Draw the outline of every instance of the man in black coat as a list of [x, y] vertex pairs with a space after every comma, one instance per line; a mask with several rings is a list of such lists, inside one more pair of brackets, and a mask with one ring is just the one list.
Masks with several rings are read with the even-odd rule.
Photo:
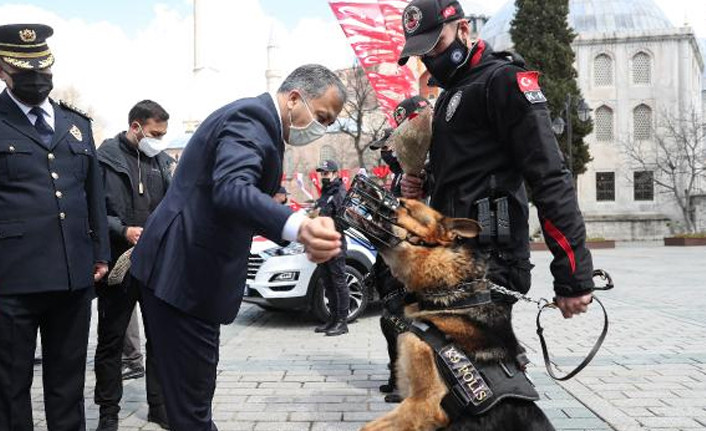
[[[346, 241], [342, 242], [343, 247], [340, 254], [328, 261], [318, 265], [318, 270], [322, 273], [325, 295], [328, 300], [329, 316], [329, 322], [315, 328], [316, 333], [324, 332], [328, 336], [338, 336], [348, 332], [347, 321], [350, 304], [350, 291], [346, 281]], [[320, 216], [332, 217], [341, 212], [346, 193], [345, 187], [342, 180], [338, 175], [339, 168], [334, 160], [326, 160], [315, 170], [320, 173], [322, 188], [321, 196], [316, 203], [314, 211], [318, 210]], [[339, 231], [343, 236], [343, 231]]]
[[[103, 172], [112, 258], [113, 262], [138, 242], [148, 217], [161, 201], [169, 185], [175, 161], [162, 150], [167, 144], [162, 139], [167, 131], [169, 115], [159, 104], [150, 100], [143, 100], [135, 105], [128, 113], [129, 129], [104, 142], [98, 149], [98, 158]], [[142, 302], [139, 287], [131, 283], [131, 277], [125, 277], [122, 284], [117, 285], [99, 284], [97, 288], [98, 304], [98, 343], [95, 356], [95, 372], [96, 376], [95, 401], [100, 407], [100, 418], [97, 431], [116, 431], [118, 427], [118, 416], [122, 391], [121, 357], [126, 332], [137, 301]], [[161, 388], [155, 370], [150, 339], [147, 335], [147, 362], [146, 383], [148, 410], [148, 421], [156, 423], [166, 429], [168, 424]]]
[[37, 24], [0, 25], [0, 77], [7, 87], [0, 95], [0, 430], [33, 431], [31, 387], [37, 330], [41, 331], [43, 364], [42, 371], [47, 428], [51, 431], [75, 431], [85, 429], [84, 388], [86, 358], [94, 284], [106, 274], [110, 257], [106, 221], [105, 200], [89, 117], [73, 108], [47, 98], [52, 86], [51, 66], [55, 60], [45, 41], [54, 32], [49, 26]]
[[[496, 53], [482, 40], [474, 40], [460, 4], [454, 0], [412, 0], [403, 11], [402, 24], [406, 40], [399, 62], [403, 65], [411, 55], [420, 57], [436, 84], [444, 89], [434, 106], [433, 131], [430, 152], [431, 206], [446, 216], [478, 219], [484, 230], [473, 240], [474, 248], [485, 253], [488, 261], [488, 278], [522, 294], [530, 289], [528, 202], [525, 185], [531, 189], [533, 201], [537, 207], [545, 238], [554, 256], [551, 266], [557, 305], [566, 318], [586, 311], [593, 297], [592, 259], [585, 243], [585, 225], [578, 205], [572, 174], [567, 168], [553, 133], [546, 99], [539, 85], [539, 72], [526, 70], [522, 59], [508, 53]], [[405, 174], [402, 181], [402, 193], [407, 197], [420, 197], [422, 180]]]
[[141, 286], [144, 304], [146, 328], [153, 345], [171, 429], [175, 431], [211, 431], [216, 429], [212, 419], [211, 404], [215, 388], [219, 348], [220, 325], [230, 323], [235, 319], [243, 297], [252, 236], [262, 235], [275, 241], [298, 241], [306, 247], [307, 256], [314, 262], [326, 261], [340, 253], [341, 237], [330, 218], [309, 219], [271, 198], [280, 186], [285, 141], [292, 145], [305, 145], [326, 134], [326, 127], [334, 122], [346, 99], [346, 90], [338, 77], [323, 66], [308, 65], [297, 68], [286, 78], [275, 96], [268, 94], [238, 100], [217, 110], [202, 122], [185, 148], [167, 194], [149, 219], [132, 255], [131, 274]]

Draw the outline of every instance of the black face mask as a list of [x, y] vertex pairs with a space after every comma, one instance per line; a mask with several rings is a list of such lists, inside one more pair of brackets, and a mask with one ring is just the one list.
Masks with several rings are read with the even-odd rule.
[[11, 91], [18, 99], [28, 105], [36, 106], [44, 102], [53, 88], [52, 74], [42, 73], [36, 71], [30, 70], [28, 71], [23, 71], [10, 74], [13, 84]]
[[459, 69], [468, 62], [470, 55], [470, 50], [458, 37], [442, 52], [434, 57], [423, 56], [422, 61], [434, 79], [444, 88], [448, 88], [453, 81], [453, 79]]
[[323, 188], [325, 189], [329, 187], [331, 183], [331, 179], [327, 178], [323, 178], [321, 179], [322, 187]]

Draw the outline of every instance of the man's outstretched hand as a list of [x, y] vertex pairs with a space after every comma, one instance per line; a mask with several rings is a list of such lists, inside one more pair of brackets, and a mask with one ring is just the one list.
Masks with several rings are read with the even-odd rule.
[[564, 318], [570, 318], [574, 315], [586, 312], [589, 305], [592, 301], [594, 294], [590, 293], [585, 295], [577, 297], [565, 297], [557, 296], [555, 300], [557, 306], [561, 311]]
[[333, 219], [326, 217], [319, 217], [312, 219], [305, 219], [300, 226], [296, 241], [304, 245], [308, 259], [315, 263], [321, 263], [327, 261], [336, 256], [341, 252], [341, 236], [335, 229]]

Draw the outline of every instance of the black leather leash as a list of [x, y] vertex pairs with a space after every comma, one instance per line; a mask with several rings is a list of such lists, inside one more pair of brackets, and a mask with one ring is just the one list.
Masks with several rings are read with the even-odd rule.
[[[588, 355], [584, 359], [577, 367], [567, 374], [563, 376], [557, 376], [552, 369], [551, 362], [546, 342], [543, 333], [544, 329], [541, 325], [540, 320], [543, 311], [549, 308], [558, 308], [554, 302], [541, 305], [538, 312], [536, 320], [537, 332], [541, 346], [546, 369], [549, 375], [554, 379], [558, 381], [565, 381], [571, 379], [588, 365], [598, 352], [607, 334], [609, 325], [609, 321], [606, 309], [600, 300], [594, 295], [593, 300], [599, 304], [604, 315], [604, 322], [602, 331]], [[603, 286], [594, 288], [594, 290], [608, 290], [613, 289], [614, 285], [610, 276], [606, 271], [599, 269], [594, 270], [593, 277], [600, 277], [607, 283]]]
[[[516, 299], [537, 304], [539, 309], [536, 320], [537, 332], [540, 341], [546, 369], [549, 375], [554, 379], [560, 381], [564, 381], [573, 377], [586, 367], [598, 352], [607, 334], [609, 323], [607, 312], [601, 301], [595, 296], [592, 297], [600, 306], [604, 316], [604, 324], [601, 334], [585, 359], [573, 370], [565, 376], [558, 377], [551, 368], [551, 363], [546, 342], [543, 335], [544, 328], [541, 326], [540, 319], [544, 310], [551, 308], [557, 308], [556, 302], [550, 302], [543, 298], [536, 300], [526, 295], [508, 289], [504, 287], [488, 281], [490, 290], [512, 297]], [[614, 286], [612, 279], [608, 273], [600, 268], [593, 271], [593, 277], [599, 277], [605, 281], [605, 285], [596, 287], [593, 290], [611, 290]]]

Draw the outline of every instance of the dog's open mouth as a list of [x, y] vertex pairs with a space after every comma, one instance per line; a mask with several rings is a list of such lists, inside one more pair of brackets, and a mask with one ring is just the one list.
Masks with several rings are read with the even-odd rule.
[[348, 234], [379, 249], [393, 248], [403, 240], [394, 233], [393, 225], [396, 219], [396, 212], [400, 205], [400, 201], [392, 194], [366, 177], [358, 174], [353, 181], [344, 202], [344, 210], [336, 217], [336, 221], [346, 228]]

